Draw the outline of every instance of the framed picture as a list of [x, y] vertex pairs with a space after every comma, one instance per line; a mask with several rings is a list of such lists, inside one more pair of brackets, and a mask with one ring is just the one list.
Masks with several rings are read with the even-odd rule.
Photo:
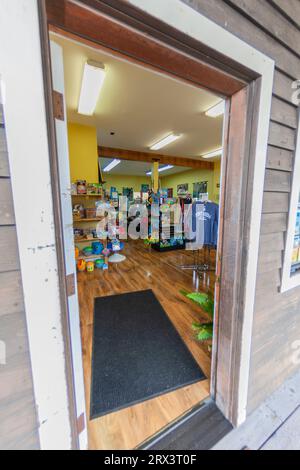
[[123, 196], [126, 196], [131, 202], [133, 199], [133, 188], [125, 187], [124, 188], [123, 186], [122, 191]]
[[208, 193], [208, 183], [207, 181], [203, 181], [201, 182], [197, 182], [193, 183], [193, 197], [195, 198], [199, 198], [199, 195], [205, 193], [205, 194]]
[[168, 198], [173, 198], [173, 188], [168, 188]]
[[183, 196], [187, 194], [188, 192], [188, 183], [183, 183], [185, 184], [181, 184], [177, 185], [177, 195], [179, 196]]
[[149, 190], [149, 184], [141, 184], [141, 193], [147, 193]]

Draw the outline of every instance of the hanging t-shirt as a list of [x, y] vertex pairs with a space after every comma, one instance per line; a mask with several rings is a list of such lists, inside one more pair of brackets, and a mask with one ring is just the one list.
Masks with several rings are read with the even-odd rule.
[[219, 207], [216, 203], [210, 202], [206, 202], [204, 208], [204, 245], [217, 246], [218, 238], [218, 234], [219, 212]]
[[192, 242], [188, 249], [199, 249], [204, 245], [217, 246], [218, 236], [219, 208], [217, 204], [210, 202], [203, 203], [201, 202], [194, 202], [192, 208], [188, 208], [185, 219], [185, 237]]

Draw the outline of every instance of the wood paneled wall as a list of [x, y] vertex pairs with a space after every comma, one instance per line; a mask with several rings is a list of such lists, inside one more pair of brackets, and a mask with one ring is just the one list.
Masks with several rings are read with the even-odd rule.
[[181, 0], [254, 47], [274, 59], [276, 64], [266, 170], [257, 283], [253, 330], [248, 413], [254, 409], [298, 368], [291, 360], [292, 342], [300, 337], [300, 287], [283, 294], [278, 293], [283, 258], [284, 240], [287, 225], [297, 125], [297, 108], [292, 102], [292, 82], [300, 77], [300, 0]]
[[6, 347], [6, 364], [0, 364], [0, 449], [38, 449], [39, 445], [36, 414], [34, 398], [26, 321], [24, 307], [21, 276], [19, 266], [19, 258], [10, 177], [2, 106], [0, 105], [0, 341], [4, 342]]

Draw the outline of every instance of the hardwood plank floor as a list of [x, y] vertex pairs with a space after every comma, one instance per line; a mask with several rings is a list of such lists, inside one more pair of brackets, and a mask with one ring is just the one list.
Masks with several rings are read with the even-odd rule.
[[91, 366], [94, 298], [109, 295], [147, 289], [152, 289], [208, 379], [144, 402], [88, 422], [89, 448], [113, 450], [120, 449], [132, 449], [186, 412], [198, 403], [209, 396], [209, 383], [211, 362], [207, 349], [207, 345], [200, 344], [195, 338], [191, 326], [194, 321], [209, 318], [197, 306], [188, 300], [179, 291], [183, 289], [189, 291], [213, 291], [215, 278], [213, 273], [200, 277], [192, 270], [184, 271], [177, 266], [184, 264], [193, 264], [193, 256], [190, 252], [183, 250], [160, 253], [145, 247], [141, 240], [125, 242], [124, 253], [128, 259], [120, 264], [110, 264], [108, 272], [97, 270], [93, 273], [78, 273], [78, 290], [80, 309], [83, 358], [87, 411], [89, 418]]

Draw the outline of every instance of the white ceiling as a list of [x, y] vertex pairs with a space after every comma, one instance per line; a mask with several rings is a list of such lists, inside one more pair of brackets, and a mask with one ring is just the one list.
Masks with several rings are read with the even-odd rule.
[[[204, 111], [220, 101], [219, 97], [184, 82], [177, 80], [109, 54], [66, 39], [53, 34], [51, 38], [63, 46], [66, 96], [68, 117], [69, 121], [96, 126], [99, 145], [141, 151], [149, 151], [150, 146], [172, 132], [182, 134], [181, 138], [156, 153], [194, 158], [199, 159], [202, 154], [222, 147], [222, 117], [211, 118], [204, 115]], [[90, 117], [79, 115], [77, 111], [84, 65], [87, 60], [94, 60], [104, 63], [106, 70], [106, 75], [94, 116]], [[109, 134], [115, 132], [114, 137]]]
[[[105, 174], [125, 175], [136, 176], [145, 176], [148, 171], [151, 171], [152, 167], [151, 163], [142, 162], [128, 161], [122, 160], [119, 164], [107, 173], [102, 173], [105, 181]], [[165, 176], [178, 173], [188, 170], [192, 169], [188, 167], [175, 166], [170, 169], [160, 173], [161, 176]], [[114, 159], [106, 158], [101, 158], [100, 161], [102, 170]], [[160, 165], [161, 168], [166, 165]]]

